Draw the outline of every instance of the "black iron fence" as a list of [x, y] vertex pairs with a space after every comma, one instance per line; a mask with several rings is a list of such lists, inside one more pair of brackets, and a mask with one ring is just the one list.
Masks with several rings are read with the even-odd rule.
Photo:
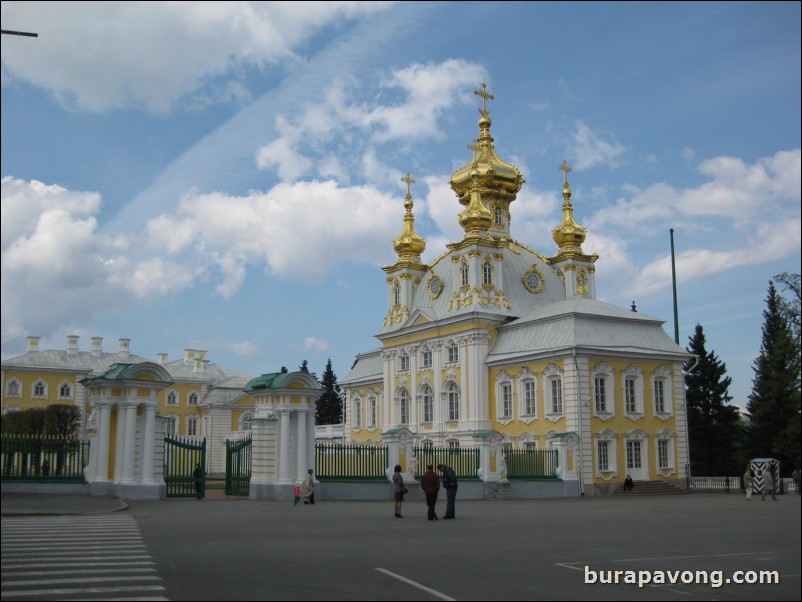
[[31, 436], [2, 436], [0, 464], [2, 468], [2, 480], [10, 482], [19, 481], [36, 482], [84, 482], [84, 469], [88, 462], [89, 454], [89, 442], [74, 438]]

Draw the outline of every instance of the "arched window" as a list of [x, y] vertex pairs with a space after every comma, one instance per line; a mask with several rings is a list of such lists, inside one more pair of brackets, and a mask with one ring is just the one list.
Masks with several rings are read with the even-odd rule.
[[491, 263], [488, 259], [483, 264], [483, 285], [492, 285], [493, 281], [493, 268]]
[[7, 396], [12, 397], [21, 397], [21, 386], [20, 382], [16, 379], [11, 379], [7, 384], [6, 392]]
[[450, 381], [446, 386], [447, 414], [449, 421], [455, 421], [459, 420], [460, 408], [460, 398], [459, 387], [454, 381]]
[[400, 414], [400, 424], [409, 424], [410, 416], [410, 398], [409, 393], [405, 386], [399, 390], [398, 399]]
[[193, 392], [189, 395], [188, 401], [188, 405], [197, 405], [198, 403], [198, 397], [197, 393]]
[[246, 414], [241, 417], [240, 423], [240, 431], [251, 431], [253, 416], [252, 414]]
[[42, 398], [47, 398], [47, 386], [45, 382], [41, 380], [39, 380], [34, 383], [33, 390], [33, 397]]
[[432, 389], [428, 384], [424, 384], [420, 390], [420, 398], [422, 409], [422, 421], [425, 423], [429, 423], [433, 422], [433, 393]]
[[368, 428], [375, 428], [377, 424], [377, 401], [376, 397], [370, 397], [368, 400]]
[[72, 399], [72, 388], [71, 383], [65, 382], [60, 385], [59, 390], [59, 399]]
[[394, 305], [400, 305], [400, 287], [398, 282], [395, 282], [393, 286], [393, 293]]
[[462, 286], [465, 287], [469, 286], [469, 268], [467, 262], [463, 260], [461, 264], [461, 278]]
[[361, 429], [362, 425], [362, 403], [361, 398], [355, 397], [353, 400], [353, 429]]
[[178, 400], [177, 393], [174, 391], [170, 391], [167, 396], [166, 403], [166, 405], [175, 406], [179, 405], [178, 404]]

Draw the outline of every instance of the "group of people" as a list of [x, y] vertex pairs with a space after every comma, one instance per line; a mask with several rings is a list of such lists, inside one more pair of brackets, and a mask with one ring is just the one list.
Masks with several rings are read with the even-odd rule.
[[[775, 482], [773, 472], [770, 466], [763, 471], [763, 484], [761, 492], [762, 494], [762, 501], [765, 501], [766, 495], [769, 493], [774, 501], [778, 501], [775, 494]], [[750, 502], [753, 490], [752, 483], [751, 465], [747, 465], [746, 470], [743, 476], [743, 483], [746, 493], [746, 500]]]
[[[441, 486], [441, 478], [434, 472], [433, 465], [429, 464], [421, 480], [421, 486], [426, 498], [428, 521], [438, 520], [435, 507]], [[437, 468], [442, 474], [442, 486], [446, 492], [446, 511], [442, 518], [446, 520], [455, 519], [455, 502], [458, 486], [458, 481], [455, 471], [449, 466], [440, 463]], [[402, 518], [401, 507], [406, 490], [400, 464], [396, 465], [392, 479], [394, 486], [394, 501], [395, 517]]]

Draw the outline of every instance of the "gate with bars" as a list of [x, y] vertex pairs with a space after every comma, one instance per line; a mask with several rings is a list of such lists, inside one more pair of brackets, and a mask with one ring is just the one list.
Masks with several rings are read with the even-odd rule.
[[226, 467], [225, 494], [233, 496], [248, 496], [250, 492], [249, 488], [252, 471], [252, 439], [250, 435], [241, 439], [234, 441], [226, 440]]
[[166, 436], [165, 441], [164, 470], [164, 480], [166, 484], [166, 498], [180, 498], [195, 497], [199, 499], [205, 497], [206, 453], [206, 438], [199, 441], [195, 439]]

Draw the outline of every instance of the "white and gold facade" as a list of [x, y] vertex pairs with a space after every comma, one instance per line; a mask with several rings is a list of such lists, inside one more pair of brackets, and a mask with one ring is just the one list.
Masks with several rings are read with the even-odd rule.
[[385, 268], [389, 307], [377, 337], [382, 347], [359, 355], [354, 367], [341, 383], [346, 393], [347, 434], [351, 441], [379, 443], [383, 435], [402, 426], [412, 432], [418, 445], [470, 447], [489, 435], [506, 447], [550, 449], [570, 441], [569, 466], [563, 473], [575, 476], [583, 493], [602, 493], [616, 488], [629, 473], [635, 480], [666, 480], [682, 485], [688, 458], [682, 366], [689, 356], [663, 331], [662, 320], [596, 300], [595, 265], [599, 256], [582, 251], [587, 231], [574, 220], [568, 166], [564, 161], [562, 222], [551, 230], [558, 250], [549, 257], [512, 238], [511, 227], [516, 196], [525, 182], [517, 168], [499, 158], [495, 149], [487, 101], [492, 98], [483, 84], [478, 137], [470, 147], [473, 159], [453, 174], [450, 182], [461, 208], [455, 205], [455, 215], [463, 229], [463, 240], [448, 244], [444, 253], [428, 265], [421, 260], [426, 241], [415, 231], [410, 174], [403, 179], [408, 185], [402, 234], [392, 243], [399, 260]]

